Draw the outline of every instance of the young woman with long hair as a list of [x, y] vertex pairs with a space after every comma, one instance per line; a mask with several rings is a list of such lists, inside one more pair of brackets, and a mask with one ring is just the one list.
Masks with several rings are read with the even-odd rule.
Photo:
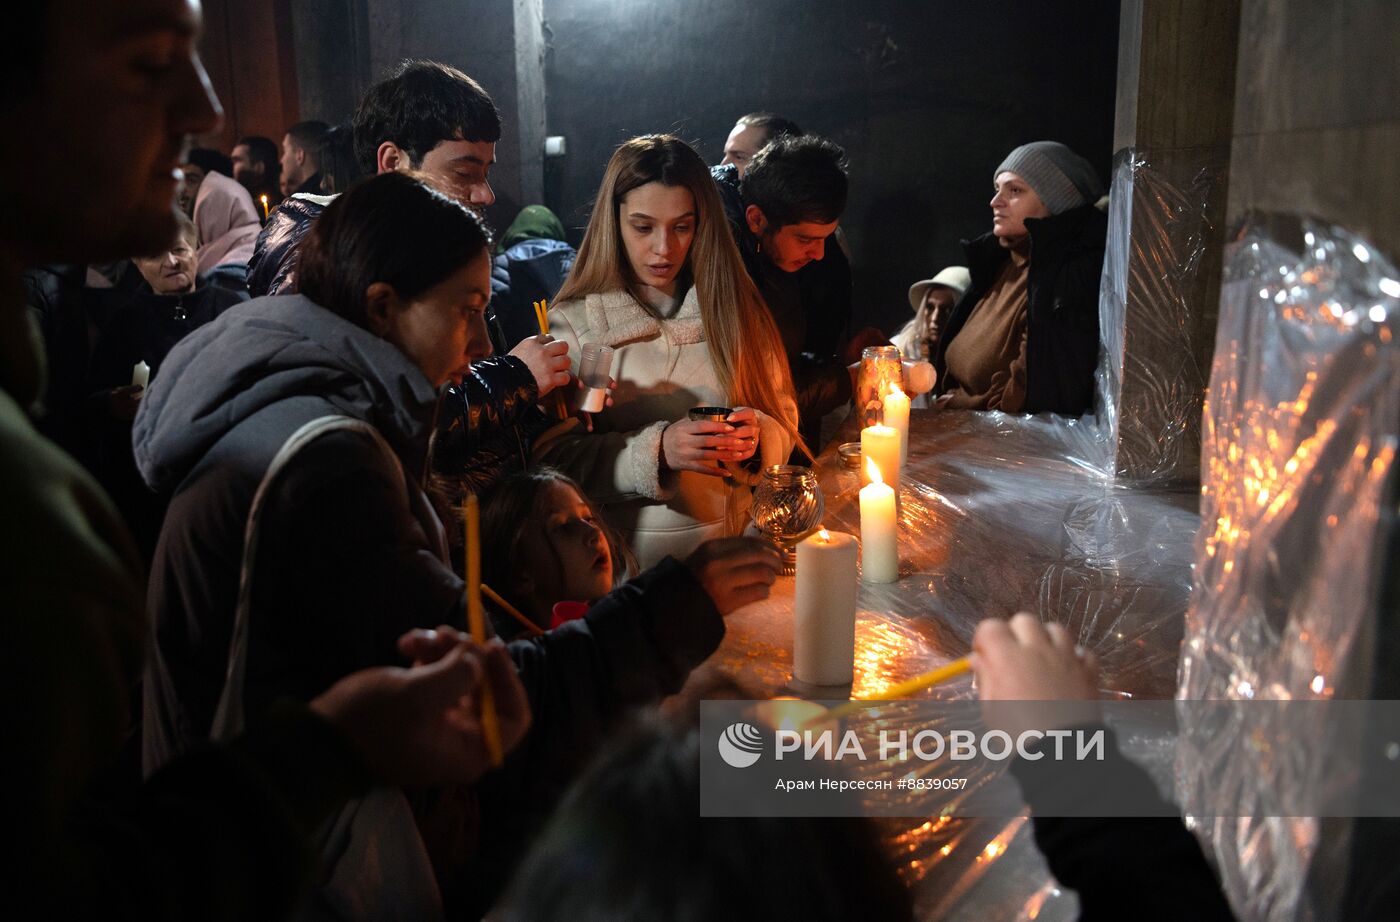
[[[587, 343], [613, 347], [614, 404], [594, 417], [591, 433], [575, 428], [539, 442], [535, 454], [575, 477], [627, 540], [644, 568], [669, 554], [682, 558], [707, 538], [738, 533], [745, 524], [757, 465], [781, 464], [800, 442], [793, 388], [777, 327], [746, 271], [730, 233], [714, 184], [701, 158], [684, 142], [667, 134], [634, 138], [620, 146], [608, 165], [578, 257], [551, 311], [551, 334], [569, 343], [575, 361]], [[724, 421], [691, 421], [687, 412], [698, 405], [734, 408]]]

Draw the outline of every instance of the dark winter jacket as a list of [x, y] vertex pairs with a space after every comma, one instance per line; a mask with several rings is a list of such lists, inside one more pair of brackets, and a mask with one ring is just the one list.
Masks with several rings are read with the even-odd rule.
[[329, 201], [328, 197], [296, 194], [282, 202], [270, 215], [255, 242], [254, 252], [248, 263], [247, 287], [253, 298], [288, 293], [294, 290], [296, 247]]
[[772, 313], [781, 334], [795, 386], [803, 438], [815, 449], [820, 443], [817, 437], [821, 418], [852, 399], [850, 376], [840, 357], [849, 339], [852, 308], [852, 279], [850, 265], [842, 249], [830, 240], [823, 257], [790, 274], [781, 270], [760, 254], [757, 239], [748, 228], [737, 170], [732, 164], [711, 168], [735, 240], [751, 276]]
[[[0, 670], [12, 691], [0, 706], [0, 736], [14, 743], [6, 752], [3, 815], [18, 848], [0, 871], [7, 918], [140, 918], [149, 922], [191, 919], [274, 919], [288, 916], [312, 869], [307, 834], [370, 782], [349, 745], [335, 729], [301, 708], [279, 709], [260, 729], [231, 746], [189, 754], [142, 785], [119, 756], [133, 729], [129, 705], [150, 640], [142, 605], [144, 573], [116, 510], [87, 472], [31, 426], [8, 389], [28, 400], [39, 383], [21, 370], [38, 367], [31, 354], [20, 353], [20, 359], [0, 375], [0, 509], [4, 510], [0, 539], [0, 622], [6, 641], [0, 647]], [[17, 299], [0, 306], [12, 318], [25, 309]]]
[[[1099, 353], [1098, 299], [1107, 230], [1107, 217], [1090, 204], [1057, 215], [1025, 222], [1030, 238], [1026, 348], [1027, 352], [1025, 413], [1049, 412], [1077, 417], [1094, 410], [1094, 375]], [[996, 278], [1009, 254], [991, 233], [963, 243], [972, 282], [951, 313], [935, 357], [938, 393], [945, 393], [956, 384], [946, 376], [946, 351]]]
[[[176, 488], [151, 576], [149, 607], [156, 627], [156, 652], [146, 683], [145, 759], [151, 767], [207, 735], [224, 677], [246, 522], [252, 496], [272, 458], [289, 435], [307, 421], [331, 413], [368, 421], [384, 436], [405, 472], [407, 485], [372, 439], [359, 433], [335, 433], [315, 440], [291, 461], [265, 497], [252, 588], [245, 703], [251, 728], [272, 700], [284, 695], [306, 700], [352, 670], [401, 661], [394, 642], [408, 628], [463, 623], [462, 582], [445, 562], [445, 535], [421, 488], [437, 392], [399, 349], [299, 296], [259, 299], [199, 330], [173, 350], [142, 404], [135, 430], [138, 466], [153, 489]], [[580, 759], [602, 728], [628, 707], [673, 692], [722, 639], [724, 623], [688, 569], [670, 561], [603, 599], [583, 620], [511, 647], [535, 717], [525, 750], [535, 754], [526, 767], [552, 774]]]
[[[1078, 892], [1081, 922], [1110, 922], [1122, 919], [1168, 922], [1190, 919], [1200, 922], [1233, 922], [1234, 915], [1198, 842], [1157, 793], [1150, 777], [1120, 753], [1112, 730], [1105, 729], [1107, 741], [1103, 761], [1059, 761], [1048, 758], [1014, 760], [1010, 766], [1032, 811], [1035, 841], [1060, 885]], [[1093, 810], [1116, 800], [1122, 815], [1102, 817], [1052, 815], [1084, 812], [1085, 805], [1074, 800], [1085, 793], [1095, 797]], [[1154, 814], [1147, 816], [1130, 816], [1134, 811]], [[1031, 749], [1048, 749], [1048, 743]]]
[[533, 238], [516, 243], [495, 258], [492, 275], [492, 298], [490, 308], [500, 327], [505, 349], [511, 348], [522, 340], [539, 332], [537, 321], [531, 306], [534, 301], [552, 300], [563, 284], [574, 262], [576, 251], [567, 242], [541, 238]]
[[103, 411], [103, 396], [111, 389], [131, 384], [135, 364], [145, 361], [153, 381], [171, 348], [192, 331], [208, 323], [228, 309], [245, 301], [247, 297], [207, 283], [200, 277], [196, 291], [178, 295], [158, 295], [143, 280], [136, 292], [90, 289], [86, 292], [91, 316], [103, 318], [100, 337], [96, 340], [87, 376], [86, 435], [90, 441], [85, 456], [91, 463], [91, 470], [115, 502], [136, 539], [144, 560], [149, 561], [154, 549], [164, 511], [165, 498], [150, 491], [141, 480], [134, 465], [130, 421], [113, 418]]

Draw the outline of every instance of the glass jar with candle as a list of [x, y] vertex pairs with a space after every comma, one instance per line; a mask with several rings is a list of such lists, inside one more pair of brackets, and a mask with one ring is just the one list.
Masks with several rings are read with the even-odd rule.
[[892, 385], [901, 385], [903, 366], [899, 349], [892, 345], [866, 347], [863, 351], [856, 387], [856, 406], [862, 428], [872, 425], [883, 423], [883, 400]]
[[795, 572], [795, 545], [819, 526], [824, 510], [824, 499], [815, 473], [812, 469], [795, 465], [772, 465], [763, 470], [761, 479], [754, 492], [752, 514], [755, 526], [759, 532], [779, 546], [784, 555], [785, 575]]

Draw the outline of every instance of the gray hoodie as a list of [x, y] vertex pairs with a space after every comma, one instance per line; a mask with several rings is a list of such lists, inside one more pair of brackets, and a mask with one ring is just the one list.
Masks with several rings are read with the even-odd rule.
[[285, 430], [287, 419], [332, 414], [351, 416], [374, 424], [395, 449], [406, 469], [421, 475], [437, 392], [429, 381], [397, 347], [299, 295], [256, 299], [195, 331], [170, 352], [158, 377], [144, 397], [133, 427], [134, 455], [145, 482], [156, 492], [170, 492], [189, 476], [221, 440], [231, 436], [265, 452], [268, 461], [292, 430]]

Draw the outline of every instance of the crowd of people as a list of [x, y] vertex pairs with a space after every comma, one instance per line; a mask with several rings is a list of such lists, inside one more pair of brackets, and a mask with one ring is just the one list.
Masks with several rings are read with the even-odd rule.
[[[6, 895], [21, 914], [270, 919], [294, 915], [542, 918], [693, 917], [740, 911], [765, 878], [757, 859], [777, 852], [828, 887], [749, 901], [750, 918], [909, 918], [909, 897], [864, 823], [701, 822], [696, 814], [696, 736], [684, 717], [631, 719], [679, 691], [723, 639], [727, 614], [767, 596], [782, 567], [772, 546], [743, 534], [760, 470], [821, 451], [824, 418], [848, 403], [861, 350], [890, 341], [877, 329], [852, 330], [850, 261], [837, 229], [849, 195], [844, 151], [767, 112], [741, 117], [713, 169], [683, 140], [663, 133], [628, 139], [610, 159], [577, 250], [548, 208], [526, 207], [497, 241], [483, 219], [502, 122], [488, 92], [467, 74], [439, 63], [408, 60], [368, 90], [349, 124], [296, 123], [281, 138], [243, 137], [228, 155], [187, 144], [216, 130], [221, 114], [195, 53], [199, 10], [182, 0], [53, 0], [26, 7], [28, 46], [5, 60], [5, 124], [60, 141], [65, 157], [0, 173], [12, 214], [4, 246], [8, 293], [0, 312], [0, 481], [4, 499], [6, 734], [19, 744], [6, 797], [22, 854], [6, 868]], [[1018, 147], [994, 172], [993, 231], [968, 244], [968, 269], [946, 269], [910, 290], [915, 315], [898, 345], [940, 370], [934, 402], [971, 411], [1088, 413], [1097, 345], [1096, 274], [1105, 236], [1094, 170], [1061, 144]], [[1111, 918], [1135, 898], [1134, 918], [1230, 918], [1198, 847], [1178, 823], [1102, 828], [1061, 820], [1040, 838], [1061, 881], [1081, 891], [1086, 918]], [[1024, 616], [979, 630], [976, 668], [984, 697], [1093, 696], [1092, 665], [1063, 636]], [[1187, 882], [1144, 902], [1125, 859], [1109, 883], [1094, 874], [1084, 842], [1149, 835], [1144, 861]], [[480, 550], [497, 638], [479, 644], [468, 637], [463, 558]], [[590, 344], [612, 348], [612, 387], [601, 412], [579, 410], [579, 356]], [[507, 760], [493, 771], [480, 702], [490, 696]], [[468, 539], [461, 510], [471, 496], [482, 504], [480, 535]], [[547, 336], [523, 305], [548, 298]], [[70, 195], [61, 214], [47, 197], [62, 176]], [[720, 420], [688, 417], [700, 405], [727, 409]]]

